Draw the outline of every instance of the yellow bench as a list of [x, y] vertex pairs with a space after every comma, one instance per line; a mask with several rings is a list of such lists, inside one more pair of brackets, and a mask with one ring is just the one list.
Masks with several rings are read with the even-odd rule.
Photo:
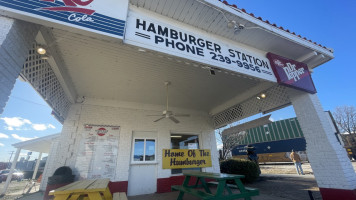
[[113, 200], [128, 200], [126, 194], [123, 192], [116, 192], [118, 193], [114, 193], [113, 196]]

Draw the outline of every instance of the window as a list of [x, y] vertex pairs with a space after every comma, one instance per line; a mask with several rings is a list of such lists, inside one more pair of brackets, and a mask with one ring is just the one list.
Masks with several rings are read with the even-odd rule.
[[[199, 139], [197, 135], [178, 134], [171, 134], [171, 149], [199, 149]], [[187, 168], [183, 169], [172, 169], [171, 172], [173, 174], [179, 174], [183, 173], [183, 170], [195, 170], [200, 171], [200, 168]]]
[[133, 162], [151, 162], [155, 161], [156, 145], [155, 139], [134, 139], [134, 145], [133, 158]]

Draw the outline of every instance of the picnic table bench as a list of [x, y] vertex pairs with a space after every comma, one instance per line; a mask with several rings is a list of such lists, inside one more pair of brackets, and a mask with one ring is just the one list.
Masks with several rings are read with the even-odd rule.
[[55, 190], [50, 191], [49, 195], [54, 195], [54, 200], [75, 200], [79, 199], [96, 200], [127, 200], [126, 194], [124, 193], [114, 193], [114, 198], [109, 189], [108, 185], [110, 180], [108, 179], [96, 179], [92, 180], [87, 180], [77, 181], [67, 185], [59, 188]]
[[[182, 200], [185, 192], [198, 197], [202, 199], [211, 200], [229, 200], [243, 198], [246, 200], [250, 200], [252, 195], [253, 196], [259, 195], [259, 189], [244, 187], [240, 179], [245, 177], [243, 175], [239, 175], [218, 173], [196, 172], [187, 172], [182, 174], [186, 176], [182, 185], [175, 185], [171, 187], [173, 191], [180, 191], [177, 200]], [[191, 177], [196, 177], [195, 185], [189, 185], [189, 180], [190, 182]], [[217, 193], [213, 194], [210, 189], [211, 186], [217, 186], [216, 192]], [[240, 193], [235, 193], [230, 189], [238, 189]], [[206, 179], [213, 179], [217, 182], [207, 182]], [[235, 184], [228, 184], [227, 181], [229, 180], [233, 180]], [[199, 188], [203, 188], [203, 190], [198, 190]], [[226, 189], [227, 195], [225, 192]]]

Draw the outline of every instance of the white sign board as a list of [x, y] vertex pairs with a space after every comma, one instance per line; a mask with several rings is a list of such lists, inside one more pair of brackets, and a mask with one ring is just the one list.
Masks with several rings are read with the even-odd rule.
[[56, 25], [64, 25], [64, 27], [72, 27], [121, 39], [123, 38], [124, 30], [128, 7], [128, 0], [0, 0], [0, 11], [2, 11], [6, 14], [12, 17], [52, 27], [56, 27]]
[[77, 157], [75, 167], [78, 171], [80, 178], [81, 179], [114, 178], [116, 173], [116, 164], [118, 152], [119, 136], [119, 127], [92, 126], [90, 126], [91, 128], [86, 127], [85, 135], [83, 139], [81, 140]]
[[254, 53], [241, 48], [239, 44], [225, 39], [207, 34], [198, 29], [186, 26], [174, 26], [171, 20], [145, 12], [135, 8], [130, 8], [127, 23], [124, 42], [130, 44], [149, 49], [152, 49], [164, 53], [189, 59], [212, 66], [214, 66], [247, 75], [271, 81], [276, 82], [276, 79], [271, 68], [269, 61], [263, 53]]

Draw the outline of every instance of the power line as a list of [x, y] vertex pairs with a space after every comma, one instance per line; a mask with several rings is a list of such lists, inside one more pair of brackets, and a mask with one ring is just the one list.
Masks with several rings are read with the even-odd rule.
[[24, 99], [20, 97], [15, 96], [11, 95], [13, 96], [10, 96], [10, 98], [14, 98], [25, 102], [33, 104], [43, 106], [48, 107], [50, 106], [38, 103], [25, 99]]

